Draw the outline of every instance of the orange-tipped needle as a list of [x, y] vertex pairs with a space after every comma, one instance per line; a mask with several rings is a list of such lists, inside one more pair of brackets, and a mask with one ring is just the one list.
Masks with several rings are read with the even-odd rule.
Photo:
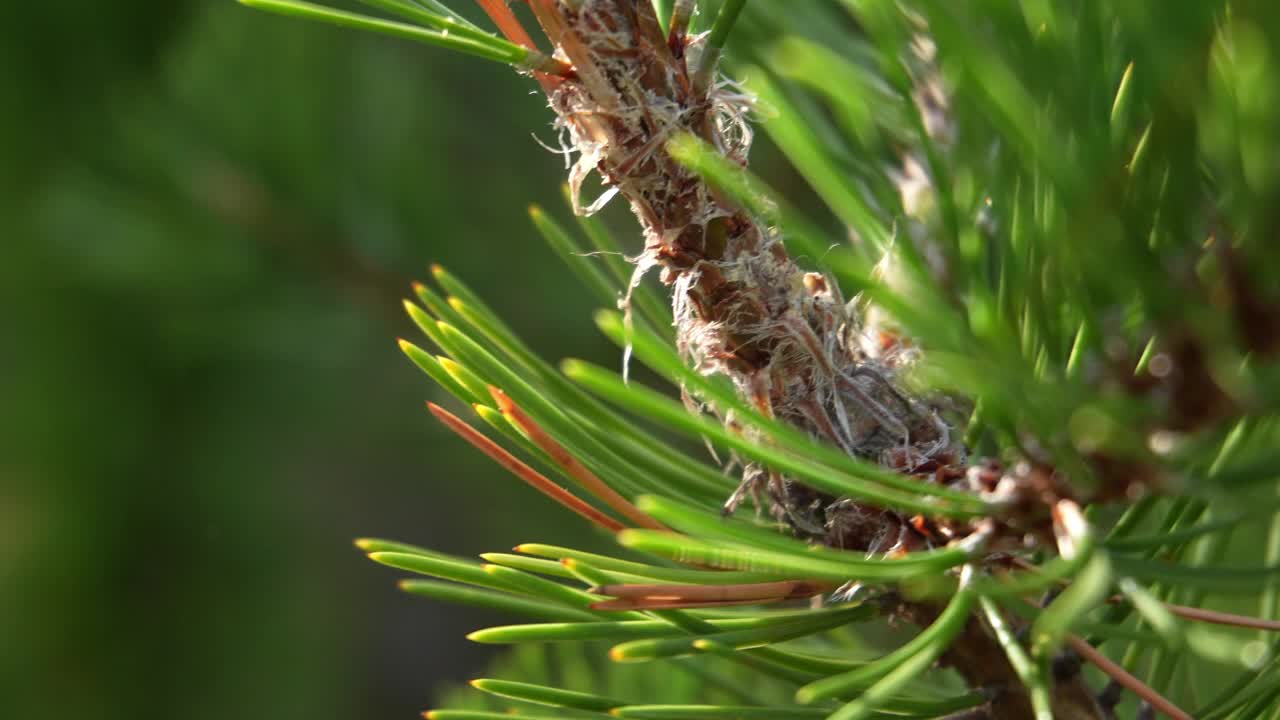
[[512, 42], [532, 50], [538, 49], [533, 41], [514, 14], [506, 4], [505, 0], [475, 0], [495, 24], [506, 38]]
[[428, 403], [429, 411], [451, 430], [516, 476], [547, 496], [584, 518], [609, 532], [616, 533], [626, 528], [623, 524], [598, 510], [533, 469], [460, 419], [434, 403]]
[[700, 584], [627, 584], [609, 585], [591, 589], [591, 593], [618, 598], [641, 598], [675, 600], [686, 600], [699, 602], [712, 601], [734, 601], [757, 600], [780, 597], [806, 597], [822, 593], [833, 588], [830, 584], [805, 581], [780, 581], [774, 582], [720, 585]]
[[622, 584], [597, 587], [589, 590], [592, 594], [609, 596], [613, 599], [592, 603], [591, 608], [601, 610], [626, 610], [702, 608], [771, 603], [791, 599], [810, 597], [833, 589], [831, 584], [814, 581], [781, 581], [777, 582], [719, 585], [683, 584]]
[[610, 487], [547, 433], [500, 389], [489, 385], [489, 391], [499, 409], [507, 419], [517, 426], [559, 466], [598, 499], [639, 526], [645, 528], [664, 531], [669, 529], [640, 510], [628, 500]]
[[693, 609], [723, 607], [765, 604], [787, 600], [787, 596], [774, 596], [776, 597], [748, 600], [722, 601], [697, 601], [651, 598], [631, 598], [600, 601], [594, 602], [589, 605], [589, 609], [608, 611], [645, 610], [668, 609]]
[[[532, 39], [514, 14], [506, 4], [505, 0], [475, 0], [507, 39], [532, 51], [540, 52]], [[534, 72], [535, 77], [545, 92], [549, 94], [560, 84], [561, 78], [547, 72]], [[566, 65], [566, 72], [571, 72], [570, 68]]]

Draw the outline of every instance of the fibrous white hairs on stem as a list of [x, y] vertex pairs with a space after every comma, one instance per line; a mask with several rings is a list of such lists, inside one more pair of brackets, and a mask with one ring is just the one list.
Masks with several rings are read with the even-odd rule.
[[754, 129], [750, 119], [757, 105], [757, 98], [743, 89], [738, 83], [722, 76], [713, 85], [709, 92], [709, 101], [711, 105], [711, 116], [715, 129], [715, 139], [717, 150], [730, 159], [740, 164], [746, 164], [750, 148], [754, 140]]
[[533, 140], [542, 148], [556, 155], [562, 156], [565, 170], [571, 170], [575, 149], [567, 129], [557, 123], [553, 128], [557, 135], [555, 147], [545, 142], [535, 133], [530, 133]]
[[[662, 283], [670, 286], [677, 352], [701, 375], [724, 375], [752, 407], [856, 456], [906, 469], [947, 446], [932, 416], [897, 390], [895, 367], [866, 352], [854, 340], [863, 329], [858, 309], [846, 306], [832, 280], [802, 270], [787, 254], [766, 210], [764, 218], [720, 197], [700, 178], [669, 155], [666, 142], [678, 133], [692, 132], [728, 161], [745, 165], [753, 137], [751, 120], [758, 103], [737, 85], [715, 75], [692, 83], [687, 68], [696, 67], [705, 36], [690, 40], [682, 57], [650, 42], [638, 31], [634, 7], [614, 0], [584, 0], [563, 18], [575, 41], [562, 49], [572, 57], [577, 76], [560, 83], [550, 94], [558, 125], [578, 155], [568, 174], [575, 212], [592, 213], [617, 192], [625, 197], [644, 232], [644, 243], [622, 304], [630, 328], [630, 297], [645, 273], [660, 266]], [[756, 493], [768, 495], [768, 510], [807, 537], [824, 537], [827, 524], [854, 522], [852, 510], [834, 519], [823, 514], [835, 499], [748, 464], [743, 473], [743, 487], [730, 498], [729, 507]], [[882, 522], [898, 533], [901, 521], [871, 512], [857, 527], [858, 543], [877, 541], [872, 522]], [[751, 438], [760, 435], [749, 423], [737, 424], [731, 413], [701, 401], [696, 409], [718, 416], [730, 430]], [[611, 191], [586, 207], [580, 198], [584, 181], [594, 171]], [[630, 356], [629, 346], [624, 352], [624, 377]]]

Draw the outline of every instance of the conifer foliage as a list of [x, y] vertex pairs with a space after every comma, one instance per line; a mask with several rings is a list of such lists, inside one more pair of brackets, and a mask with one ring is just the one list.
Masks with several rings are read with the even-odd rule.
[[[288, 0], [241, 0], [249, 6], [403, 37], [513, 66], [543, 90], [570, 169], [566, 193], [573, 229], [535, 206], [531, 223], [606, 306], [594, 319], [624, 357], [668, 379], [680, 398], [578, 360], [554, 366], [535, 354], [460, 280], [439, 267], [405, 306], [434, 349], [402, 340], [406, 355], [472, 414], [431, 405], [438, 420], [524, 481], [617, 540], [609, 556], [535, 543], [473, 561], [384, 540], [358, 542], [374, 561], [428, 577], [402, 583], [414, 595], [499, 609], [527, 622], [473, 632], [473, 641], [519, 646], [493, 673], [428, 716], [440, 720], [602, 716], [661, 719], [935, 717], [1069, 719], [1161, 714], [1173, 718], [1280, 718], [1280, 485], [1280, 12], [1269, 2], [1126, 0], [939, 2], [903, 0], [529, 0], [518, 13], [501, 0], [477, 0], [502, 38], [435, 0], [364, 0], [375, 16]], [[778, 147], [830, 217], [811, 217], [746, 169], [757, 128]], [[629, 204], [640, 232], [613, 235], [593, 214], [610, 201]], [[672, 451], [672, 434], [704, 442], [711, 452]], [[590, 175], [606, 188], [597, 199], [582, 198]]]

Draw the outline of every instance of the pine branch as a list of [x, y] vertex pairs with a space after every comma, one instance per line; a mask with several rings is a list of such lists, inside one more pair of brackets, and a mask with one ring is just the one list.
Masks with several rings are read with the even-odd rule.
[[[409, 314], [448, 357], [405, 346], [410, 358], [520, 450], [644, 529], [625, 529], [444, 409], [431, 409], [473, 445], [650, 559], [640, 562], [528, 544], [482, 568], [411, 549], [375, 550], [374, 560], [484, 587], [451, 597], [542, 618], [560, 611], [596, 624], [485, 632], [487, 640], [616, 639], [615, 660], [716, 659], [763, 682], [761, 699], [637, 706], [617, 697], [526, 682], [476, 681], [480, 689], [512, 701], [630, 717], [867, 717], [878, 711], [999, 718], [1100, 718], [1116, 704], [1110, 689], [1099, 705], [1078, 667], [1077, 653], [1158, 712], [1189, 718], [1169, 696], [1176, 661], [1195, 659], [1278, 677], [1266, 643], [1243, 646], [1174, 617], [1275, 631], [1274, 564], [1217, 568], [1211, 560], [1246, 517], [1276, 517], [1273, 497], [1265, 510], [1230, 507], [1232, 494], [1274, 481], [1280, 412], [1276, 296], [1261, 279], [1280, 265], [1270, 245], [1278, 180], [1241, 149], [1275, 154], [1280, 120], [1240, 101], [1274, 73], [1266, 32], [1276, 14], [1254, 6], [1079, 3], [1078, 15], [1051, 4], [864, 3], [721, 3], [708, 33], [696, 35], [693, 1], [531, 0], [530, 7], [554, 52], [545, 56], [505, 3], [479, 3], [507, 39], [486, 35], [437, 3], [369, 2], [422, 28], [281, 0], [252, 0], [271, 9], [429, 42], [533, 72], [577, 160], [568, 178], [572, 210], [588, 216], [617, 195], [631, 207], [644, 238], [632, 273], [582, 264], [581, 244], [539, 208], [531, 213], [538, 229], [604, 299], [619, 298], [624, 314], [597, 317], [605, 334], [682, 390], [683, 405], [602, 369], [571, 360], [558, 372], [533, 354], [454, 277], [436, 273], [449, 298], [420, 286]], [[821, 226], [774, 199], [746, 170], [756, 108], [777, 115], [763, 126], [854, 241], [828, 251]], [[904, 619], [922, 629], [913, 639], [867, 663], [839, 653], [838, 607], [795, 616], [762, 606], [819, 597], [865, 602], [848, 613]], [[634, 416], [704, 441], [741, 468], [736, 483], [635, 425]], [[1197, 606], [1209, 591], [1259, 595], [1260, 618], [1169, 602], [1181, 591]], [[1241, 678], [1215, 716], [1245, 718], [1269, 701], [1267, 684]], [[659, 334], [663, 321], [640, 280], [654, 268], [671, 293], [674, 344]], [[738, 69], [750, 77], [749, 92], [717, 74], [731, 31], [744, 42]], [[955, 668], [969, 689], [931, 694], [920, 680], [936, 662]], [[1120, 664], [1072, 632], [1130, 641]], [[608, 189], [598, 201], [583, 203], [580, 190], [594, 172]], [[1104, 537], [1109, 504], [1138, 499]], [[815, 255], [824, 272], [805, 272], [786, 244]], [[586, 224], [595, 248], [631, 247]], [[1149, 644], [1161, 648], [1143, 680], [1134, 665]], [[736, 517], [749, 498], [774, 521]]]

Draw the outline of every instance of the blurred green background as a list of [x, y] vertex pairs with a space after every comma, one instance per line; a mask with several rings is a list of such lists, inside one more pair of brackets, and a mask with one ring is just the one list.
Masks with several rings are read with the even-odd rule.
[[359, 535], [387, 536], [468, 555], [530, 541], [581, 543], [584, 529], [444, 432], [422, 409], [436, 389], [398, 353], [394, 338], [413, 333], [398, 301], [438, 261], [477, 287], [541, 353], [616, 363], [616, 352], [591, 329], [591, 302], [527, 225], [526, 201], [560, 209], [561, 162], [534, 143], [531, 130], [548, 139], [547, 113], [528, 83], [506, 69], [406, 43], [254, 13], [228, 0], [120, 0], [110, 3], [0, 3], [0, 218], [0, 619], [0, 718], [408, 718], [429, 705], [436, 687], [477, 674], [488, 656], [462, 636], [494, 618], [401, 595], [393, 572], [370, 564], [350, 544]]

